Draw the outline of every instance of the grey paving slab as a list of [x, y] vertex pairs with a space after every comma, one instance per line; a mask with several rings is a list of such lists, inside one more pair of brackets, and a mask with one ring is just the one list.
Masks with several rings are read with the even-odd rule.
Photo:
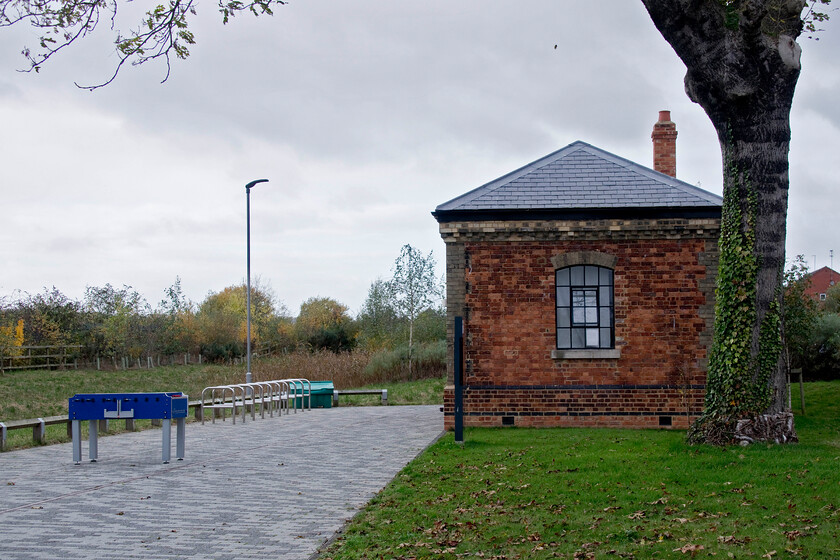
[[[161, 464], [161, 430], [151, 430], [99, 438], [99, 462], [74, 465], [70, 443], [0, 454], [0, 560], [35, 559], [109, 559], [186, 558], [241, 559], [260, 558], [307, 559], [410, 461], [441, 434], [444, 420], [439, 406], [388, 406], [320, 409], [241, 423], [187, 424], [185, 460]], [[82, 458], [88, 456], [85, 441]]]

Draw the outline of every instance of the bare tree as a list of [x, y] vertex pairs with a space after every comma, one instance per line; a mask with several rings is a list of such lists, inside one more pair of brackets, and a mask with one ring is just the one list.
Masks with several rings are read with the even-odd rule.
[[409, 328], [409, 376], [412, 376], [412, 359], [415, 323], [421, 312], [434, 306], [441, 296], [440, 288], [435, 271], [436, 262], [432, 252], [425, 256], [421, 252], [407, 243], [402, 248], [399, 256], [394, 263], [392, 279], [390, 283], [393, 296], [394, 306], [400, 316], [408, 320]]

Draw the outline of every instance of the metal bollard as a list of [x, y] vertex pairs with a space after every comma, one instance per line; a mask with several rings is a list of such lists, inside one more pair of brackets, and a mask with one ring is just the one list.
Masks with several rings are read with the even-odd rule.
[[0, 451], [4, 451], [6, 446], [7, 436], [7, 428], [5, 423], [0, 422]]

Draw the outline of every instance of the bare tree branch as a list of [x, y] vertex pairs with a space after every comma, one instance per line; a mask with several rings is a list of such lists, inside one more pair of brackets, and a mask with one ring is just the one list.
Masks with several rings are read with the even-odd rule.
[[[22, 72], [37, 72], [59, 52], [93, 32], [104, 18], [109, 19], [111, 32], [115, 30], [119, 0], [0, 0], [0, 28], [26, 23], [40, 31], [38, 48], [23, 47], [22, 53], [29, 65]], [[171, 57], [186, 59], [189, 55], [189, 45], [195, 45], [195, 36], [189, 29], [189, 18], [196, 15], [196, 0], [168, 0], [168, 5], [161, 4], [146, 12], [138, 27], [124, 36], [117, 30], [114, 42], [119, 59], [111, 77], [101, 83], [93, 85], [75, 85], [83, 89], [94, 90], [112, 83], [126, 63], [137, 66], [156, 59], [164, 59], [167, 68], [161, 84], [169, 78], [171, 71]], [[272, 6], [286, 4], [286, 0], [253, 0], [244, 2], [237, 0], [219, 0], [218, 7], [224, 24], [239, 12], [248, 11], [254, 15], [273, 14]]]

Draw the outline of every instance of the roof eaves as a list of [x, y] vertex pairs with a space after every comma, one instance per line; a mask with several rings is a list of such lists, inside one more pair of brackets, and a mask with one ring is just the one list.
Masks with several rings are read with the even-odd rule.
[[552, 208], [548, 207], [524, 209], [484, 210], [437, 210], [431, 213], [438, 223], [490, 221], [547, 220], [589, 220], [612, 219], [675, 219], [680, 218], [719, 219], [721, 215], [721, 206], [712, 204], [708, 206], [628, 207]]

